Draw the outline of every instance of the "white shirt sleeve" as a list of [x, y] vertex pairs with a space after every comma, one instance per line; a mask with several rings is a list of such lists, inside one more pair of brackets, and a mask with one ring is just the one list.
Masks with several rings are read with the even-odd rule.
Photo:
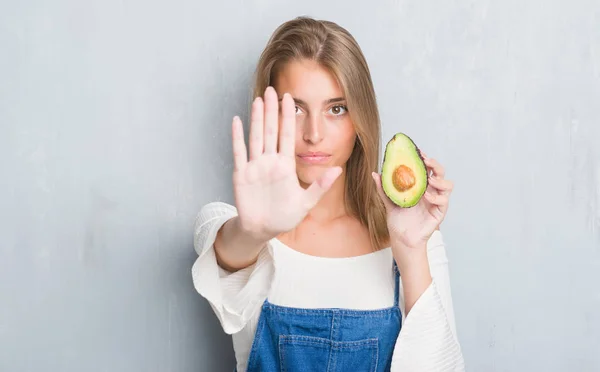
[[432, 283], [418, 299], [407, 316], [405, 314], [405, 307], [402, 283], [400, 279], [399, 299], [402, 316], [402, 327], [396, 343], [392, 360], [391, 371], [436, 371], [461, 372], [465, 369], [463, 356], [457, 336], [451, 293], [447, 258], [442, 233], [438, 230], [432, 236], [428, 242], [427, 248], [431, 274], [433, 279]]
[[257, 262], [247, 268], [232, 273], [225, 270], [217, 264], [214, 248], [214, 242], [218, 231], [227, 220], [237, 216], [237, 210], [234, 206], [221, 202], [213, 202], [203, 206], [196, 219], [194, 229], [194, 247], [199, 256], [192, 267], [192, 277], [194, 286], [200, 295], [206, 298], [218, 318], [225, 333], [230, 334], [239, 332], [256, 312], [260, 310], [263, 302], [267, 295], [274, 272], [274, 267], [272, 257], [272, 246], [269, 242], [259, 254]]

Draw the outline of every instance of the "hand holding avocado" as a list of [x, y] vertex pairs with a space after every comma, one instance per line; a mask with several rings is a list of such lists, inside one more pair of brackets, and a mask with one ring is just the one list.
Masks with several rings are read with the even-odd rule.
[[386, 146], [381, 175], [374, 172], [373, 177], [376, 183], [379, 194], [386, 208], [388, 225], [391, 241], [400, 244], [405, 247], [414, 248], [423, 246], [444, 219], [448, 208], [449, 198], [453, 185], [451, 181], [444, 179], [445, 174], [444, 169], [435, 159], [428, 158], [406, 134], [398, 133], [388, 142]]

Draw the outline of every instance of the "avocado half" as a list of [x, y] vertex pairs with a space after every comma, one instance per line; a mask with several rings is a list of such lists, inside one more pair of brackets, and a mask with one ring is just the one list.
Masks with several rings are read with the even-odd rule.
[[397, 133], [393, 137], [386, 145], [383, 161], [381, 177], [382, 187], [385, 193], [392, 202], [402, 208], [409, 208], [415, 206], [424, 194], [428, 185], [428, 172], [419, 149], [409, 136], [403, 133]]

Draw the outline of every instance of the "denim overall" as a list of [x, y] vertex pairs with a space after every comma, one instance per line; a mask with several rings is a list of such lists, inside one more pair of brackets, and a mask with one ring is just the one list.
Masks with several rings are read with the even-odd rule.
[[247, 372], [294, 371], [329, 372], [370, 372], [389, 371], [395, 343], [401, 328], [401, 313], [398, 304], [399, 274], [397, 266], [394, 262], [395, 289], [394, 294], [394, 303], [392, 307], [374, 310], [358, 310], [331, 308], [309, 309], [278, 306], [264, 300], [248, 362]]

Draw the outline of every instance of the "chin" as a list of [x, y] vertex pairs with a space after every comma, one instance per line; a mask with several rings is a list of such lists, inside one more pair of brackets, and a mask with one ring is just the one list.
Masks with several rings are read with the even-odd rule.
[[307, 186], [311, 184], [320, 178], [323, 173], [328, 169], [328, 167], [322, 166], [297, 166], [297, 172], [298, 178], [300, 182], [307, 185]]

